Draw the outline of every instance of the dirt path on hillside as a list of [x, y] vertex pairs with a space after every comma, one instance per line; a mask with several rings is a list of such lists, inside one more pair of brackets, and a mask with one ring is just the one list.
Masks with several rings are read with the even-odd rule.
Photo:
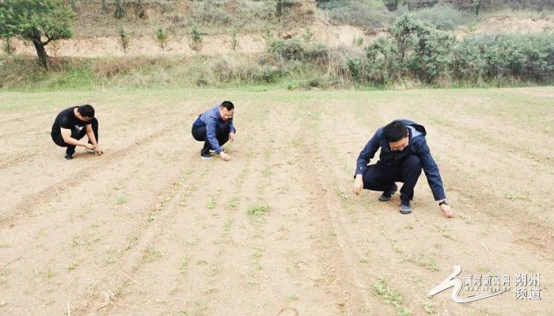
[[[60, 41], [55, 45], [46, 45], [49, 56], [54, 57], [104, 57], [143, 56], [149, 57], [209, 55], [209, 56], [233, 53], [235, 52], [251, 54], [264, 52], [266, 47], [265, 40], [261, 34], [237, 34], [237, 44], [234, 51], [232, 47], [232, 37], [228, 35], [203, 35], [202, 42], [195, 51], [192, 47], [190, 37], [186, 36], [171, 37], [163, 51], [157, 44], [154, 34], [148, 35], [135, 35], [131, 34], [129, 47], [126, 54], [121, 47], [117, 36], [108, 36], [89, 38], [83, 38], [77, 37], [73, 39]], [[349, 25], [332, 26], [319, 21], [306, 28], [295, 28], [280, 32], [274, 32], [274, 37], [278, 39], [289, 38], [298, 38], [303, 40], [308, 28], [312, 34], [311, 41], [325, 43], [332, 46], [337, 46], [341, 45], [350, 46], [355, 38], [363, 38], [365, 44], [377, 35], [368, 36], [360, 29]], [[36, 51], [31, 43], [21, 41], [17, 39], [13, 41], [16, 55], [36, 55]], [[4, 43], [0, 39], [0, 46]]]
[[[265, 41], [261, 34], [237, 34], [237, 40], [238, 44], [235, 50], [232, 49], [232, 39], [230, 35], [203, 35], [202, 44], [196, 50], [192, 49], [190, 37], [186, 36], [171, 37], [166, 47], [162, 50], [156, 42], [154, 34], [147, 35], [141, 32], [140, 35], [131, 34], [129, 48], [125, 54], [119, 43], [119, 38], [115, 35], [90, 38], [77, 37], [73, 39], [59, 41], [56, 46], [51, 44], [46, 47], [50, 57], [87, 57], [91, 58], [102, 57], [140, 56], [147, 57], [206, 55], [210, 56], [233, 53], [260, 53], [265, 51]], [[353, 41], [362, 38], [364, 46], [381, 36], [386, 35], [385, 29], [372, 32], [365, 32], [359, 28], [347, 25], [334, 25], [318, 20], [311, 25], [304, 28], [298, 27], [274, 33], [276, 38], [298, 38], [303, 40], [308, 30], [312, 33], [310, 41], [324, 43], [332, 47], [343, 46], [349, 47], [354, 46]], [[548, 18], [539, 18], [533, 19], [510, 17], [492, 17], [482, 20], [472, 32], [476, 34], [496, 34], [516, 32], [538, 32], [554, 30], [554, 19]], [[36, 52], [32, 44], [18, 40], [14, 40], [15, 54], [35, 56]], [[455, 32], [459, 38], [468, 34], [469, 30], [461, 29]], [[4, 43], [0, 39], [0, 46]]]
[[[200, 112], [214, 102], [214, 91], [157, 91], [126, 93], [83, 93], [3, 94], [0, 103], [0, 191], [0, 315], [400, 315], [404, 307], [414, 315], [497, 315], [552, 314], [550, 295], [554, 285], [554, 246], [551, 187], [554, 182], [552, 129], [553, 108], [522, 100], [554, 100], [553, 88], [490, 90], [491, 99], [473, 95], [471, 90], [450, 91], [446, 99], [439, 91], [381, 92], [225, 92], [236, 104], [237, 142], [227, 146], [231, 162], [199, 160], [200, 145], [190, 137], [189, 126]], [[376, 128], [396, 117], [409, 117], [426, 125], [430, 147], [439, 165], [449, 198], [458, 216], [450, 221], [442, 217], [423, 175], [416, 188], [415, 211], [411, 216], [399, 215], [397, 194], [391, 203], [379, 203], [377, 192], [364, 192], [360, 198], [351, 194], [352, 174], [357, 155]], [[95, 100], [100, 124], [100, 139], [106, 154], [98, 158], [78, 150], [74, 161], [63, 161], [63, 150], [50, 143], [49, 126], [59, 109], [57, 99]], [[463, 305], [451, 301], [451, 288], [430, 299], [426, 293], [449, 275], [454, 265], [462, 265], [461, 281], [467, 275], [510, 275], [511, 291], [492, 298]], [[516, 274], [540, 274], [541, 300], [525, 301], [515, 300]], [[511, 95], [510, 102], [495, 101], [494, 94]], [[462, 297], [484, 293], [462, 290]]]

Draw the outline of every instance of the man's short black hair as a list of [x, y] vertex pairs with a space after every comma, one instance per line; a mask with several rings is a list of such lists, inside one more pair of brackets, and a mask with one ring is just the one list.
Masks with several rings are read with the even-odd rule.
[[225, 107], [228, 111], [230, 111], [234, 109], [234, 106], [232, 102], [230, 101], [225, 101], [223, 102], [222, 102], [220, 106], [221, 108]]
[[94, 109], [91, 105], [87, 104], [86, 104], [78, 107], [78, 110], [79, 114], [85, 117], [93, 118], [95, 114], [95, 110]]
[[409, 135], [408, 134], [407, 128], [402, 122], [398, 121], [393, 121], [387, 125], [383, 128], [383, 132], [385, 140], [389, 142], [396, 142]]

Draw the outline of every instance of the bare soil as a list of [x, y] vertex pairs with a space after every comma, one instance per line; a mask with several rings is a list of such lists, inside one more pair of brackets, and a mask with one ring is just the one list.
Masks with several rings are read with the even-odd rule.
[[[443, 91], [436, 90], [369, 92], [248, 92], [207, 90], [45, 93], [2, 93], [0, 106], [0, 315], [386, 315], [401, 314], [387, 299], [402, 297], [400, 304], [414, 315], [551, 315], [554, 266], [553, 206], [554, 88], [527, 88], [517, 89]], [[398, 195], [389, 203], [377, 202], [378, 192], [365, 191], [359, 198], [350, 191], [357, 155], [377, 128], [397, 117], [408, 117], [427, 126], [429, 146], [439, 165], [447, 194], [458, 217], [448, 220], [442, 217], [423, 175], [416, 188], [415, 209], [411, 216], [398, 213]], [[100, 124], [100, 142], [106, 154], [99, 158], [78, 149], [75, 160], [64, 161], [64, 150], [51, 143], [49, 132], [54, 116], [66, 106], [59, 100], [78, 100], [95, 104]], [[237, 142], [226, 145], [232, 161], [199, 159], [200, 144], [190, 136], [190, 127], [196, 116], [223, 96], [236, 102]], [[461, 281], [467, 275], [511, 275], [511, 290], [501, 295], [468, 304], [453, 303], [450, 289], [428, 299], [427, 293], [450, 274], [454, 265], [462, 265]], [[516, 274], [540, 274], [541, 300], [515, 300]], [[396, 294], [376, 294], [373, 289], [383, 282]], [[462, 297], [485, 293], [462, 290]]]

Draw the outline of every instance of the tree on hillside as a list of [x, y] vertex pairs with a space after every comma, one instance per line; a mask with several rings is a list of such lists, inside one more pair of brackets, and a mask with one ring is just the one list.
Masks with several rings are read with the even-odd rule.
[[115, 0], [115, 4], [116, 8], [115, 13], [115, 17], [118, 19], [120, 19], [124, 17], [126, 13], [122, 3], [121, 0]]
[[64, 5], [62, 0], [5, 0], [0, 2], [0, 37], [5, 37], [20, 36], [25, 40], [31, 41], [36, 49], [40, 65], [45, 68], [48, 68], [48, 57], [45, 46], [52, 41], [63, 39], [71, 38], [72, 34], [70, 26], [74, 16], [72, 10]]
[[136, 5], [135, 7], [137, 16], [142, 19], [146, 17], [144, 9], [142, 4], [142, 0], [138, 0], [136, 1]]
[[162, 50], [163, 53], [165, 51], [165, 47], [167, 44], [169, 40], [169, 37], [167, 33], [163, 28], [163, 27], [159, 26], [155, 38], [158, 44], [158, 45]]
[[107, 0], [102, 0], [102, 12], [105, 13], [108, 11]]

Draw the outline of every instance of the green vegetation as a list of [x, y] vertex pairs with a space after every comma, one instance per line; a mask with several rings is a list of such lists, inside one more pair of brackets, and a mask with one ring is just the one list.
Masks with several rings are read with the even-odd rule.
[[125, 55], [127, 53], [130, 43], [130, 37], [128, 33], [126, 32], [122, 26], [120, 26], [118, 31], [119, 37], [119, 44], [121, 47]]
[[382, 298], [385, 303], [393, 305], [397, 310], [398, 315], [403, 316], [411, 315], [411, 312], [403, 305], [404, 301], [403, 297], [398, 293], [392, 290], [388, 285], [385, 280], [381, 279], [377, 279], [379, 280], [374, 284], [373, 289], [373, 293], [378, 296], [382, 297]]
[[196, 24], [191, 28], [190, 37], [191, 43], [191, 48], [196, 51], [199, 51], [201, 48], [202, 40], [202, 36]]
[[165, 51], [165, 48], [169, 40], [169, 36], [163, 27], [159, 26], [157, 31], [156, 34], [156, 38], [155, 36], [158, 46], [163, 50], [161, 51]]
[[[134, 13], [125, 14], [121, 0], [109, 7], [121, 20], [114, 20], [113, 15], [102, 15], [106, 22], [109, 18], [118, 25], [118, 42], [126, 56], [130, 48], [130, 34], [155, 34], [155, 45], [165, 51], [169, 38], [188, 37], [191, 48], [199, 53], [195, 56], [72, 58], [53, 58], [41, 57], [41, 64], [50, 63], [49, 73], [35, 65], [26, 57], [18, 55], [0, 59], [1, 89], [16, 90], [94, 90], [105, 87], [128, 88], [189, 87], [233, 87], [245, 85], [276, 86], [292, 90], [299, 89], [383, 88], [398, 87], [488, 87], [551, 84], [554, 80], [554, 33], [547, 29], [535, 34], [473, 35], [478, 21], [474, 13], [478, 4], [482, 13], [492, 8], [491, 3], [473, 2], [468, 8], [458, 1], [448, 5], [414, 1], [345, 0], [317, 1], [319, 10], [323, 11], [329, 20], [359, 26], [371, 31], [388, 29], [389, 33], [375, 40], [365, 41], [364, 37], [353, 36], [351, 44], [337, 47], [317, 42], [317, 37], [308, 24], [304, 24], [304, 31], [284, 41], [283, 32], [293, 27], [285, 23], [294, 17], [303, 20], [298, 15], [315, 17], [315, 12], [295, 12], [292, 3], [282, 4], [276, 12], [275, 6], [260, 1], [240, 0], [235, 2], [207, 0], [187, 2], [187, 12], [176, 9], [175, 4], [144, 1]], [[255, 32], [265, 40], [265, 52], [255, 54], [203, 55], [202, 49], [211, 38], [205, 35], [220, 34], [230, 38], [228, 45], [229, 51], [238, 51], [240, 46], [238, 34], [239, 28], [241, 33]], [[98, 6], [98, 12], [106, 12], [105, 2], [78, 2], [75, 9], [79, 36], [114, 36], [113, 26], [108, 30], [109, 23], [88, 22], [84, 16], [85, 11]], [[3, 50], [7, 56], [14, 53], [13, 39], [18, 34], [0, 23]], [[9, 18], [4, 7], [10, 5], [18, 7], [15, 0], [0, 3], [0, 20]], [[465, 38], [456, 38], [453, 32], [463, 25], [467, 30]], [[47, 0], [59, 5], [59, 12], [71, 11], [56, 0]], [[57, 20], [70, 22], [73, 15], [69, 12]], [[526, 2], [527, 8], [540, 11], [535, 2]], [[55, 45], [50, 51], [56, 56], [60, 45]], [[160, 14], [154, 18], [146, 15], [153, 10]], [[69, 27], [63, 29], [70, 36]]]
[[320, 6], [327, 18], [342, 24], [348, 24], [369, 29], [383, 27], [388, 21], [392, 15], [387, 9], [384, 3], [378, 0], [366, 0], [346, 1], [320, 1], [321, 5]]
[[411, 15], [418, 20], [430, 23], [440, 30], [454, 30], [458, 27], [468, 25], [474, 21], [475, 17], [467, 11], [462, 11], [457, 9], [451, 5], [447, 4], [440, 4], [438, 5], [411, 12]]
[[[32, 42], [36, 50], [40, 65], [44, 68], [48, 68], [48, 58], [45, 47], [50, 42], [73, 37], [70, 25], [73, 19], [73, 13], [70, 8], [64, 6], [62, 0], [6, 0], [0, 2], [0, 37], [10, 39], [15, 36], [19, 36], [24, 40]], [[10, 51], [8, 39], [8, 47], [5, 47], [4, 51]]]
[[260, 205], [250, 206], [247, 211], [248, 215], [258, 217], [270, 212], [271, 207], [269, 205], [265, 204], [264, 205]]
[[114, 0], [116, 8], [115, 7], [115, 12], [114, 14], [116, 19], [121, 19], [121, 18], [125, 17], [126, 13], [123, 4], [121, 0]]
[[237, 32], [236, 28], [232, 28], [231, 31], [231, 44], [230, 42], [231, 48], [234, 52], [235, 51], [240, 47], [240, 45], [239, 41], [237, 37]]
[[145, 263], [149, 263], [153, 262], [158, 259], [162, 257], [164, 255], [159, 251], [158, 250], [151, 248], [149, 248], [145, 250], [142, 255], [142, 261]]

